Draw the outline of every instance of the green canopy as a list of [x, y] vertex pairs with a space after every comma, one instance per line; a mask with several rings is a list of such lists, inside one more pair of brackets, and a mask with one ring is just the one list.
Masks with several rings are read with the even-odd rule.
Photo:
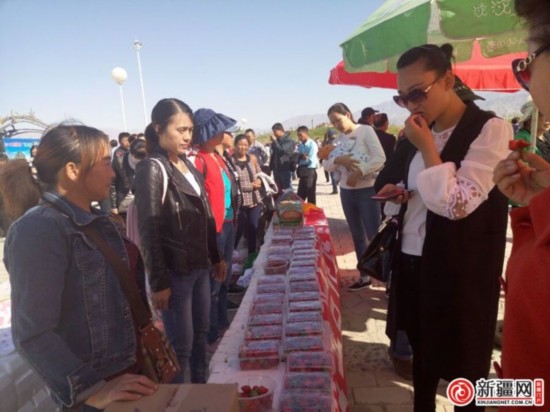
[[456, 62], [462, 62], [470, 58], [474, 40], [479, 42], [483, 56], [491, 57], [528, 50], [525, 40], [526, 32], [518, 17], [513, 11], [513, 0], [386, 0], [342, 45], [345, 68], [348, 72], [383, 71], [393, 68], [400, 55], [410, 48], [428, 43], [436, 44], [451, 43], [454, 47]]

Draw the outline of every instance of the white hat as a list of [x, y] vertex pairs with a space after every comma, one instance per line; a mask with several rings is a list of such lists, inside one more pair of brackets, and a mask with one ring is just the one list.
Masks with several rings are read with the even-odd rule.
[[523, 125], [526, 121], [530, 120], [533, 114], [538, 110], [534, 103], [532, 99], [528, 99], [522, 106], [520, 110], [522, 114], [518, 121], [520, 128], [524, 126]]

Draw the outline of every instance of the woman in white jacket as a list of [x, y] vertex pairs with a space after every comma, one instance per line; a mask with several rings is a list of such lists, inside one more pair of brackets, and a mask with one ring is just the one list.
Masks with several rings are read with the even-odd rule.
[[[356, 124], [348, 107], [342, 103], [336, 103], [330, 107], [327, 114], [332, 124], [342, 134], [334, 140], [335, 149], [330, 153], [328, 160], [323, 163], [324, 169], [329, 172], [335, 172], [339, 175], [340, 195], [343, 209], [354, 244], [356, 254], [358, 261], [366, 249], [368, 240], [370, 241], [378, 231], [381, 216], [379, 204], [370, 198], [375, 195], [374, 184], [377, 173], [383, 166], [386, 159], [382, 147], [372, 126]], [[349, 291], [358, 291], [369, 286], [371, 282], [368, 275], [361, 273], [359, 280], [350, 287]]]

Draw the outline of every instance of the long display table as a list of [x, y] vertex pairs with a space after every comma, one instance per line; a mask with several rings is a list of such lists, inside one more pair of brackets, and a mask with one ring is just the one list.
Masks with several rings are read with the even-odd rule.
[[[348, 406], [343, 358], [339, 290], [339, 276], [334, 249], [327, 220], [322, 210], [315, 208], [304, 215], [304, 224], [314, 227], [317, 239], [314, 246], [317, 252], [316, 267], [317, 278], [321, 297], [325, 347], [332, 354], [333, 369], [331, 374], [332, 382], [332, 411], [346, 411]], [[239, 364], [239, 351], [244, 339], [252, 303], [257, 294], [258, 281], [263, 276], [264, 268], [267, 262], [268, 252], [273, 235], [278, 230], [272, 224], [266, 234], [264, 243], [254, 264], [254, 275], [251, 280], [250, 284], [230, 327], [226, 332], [210, 362], [210, 374], [209, 383], [225, 383], [233, 381], [242, 382], [246, 376], [269, 376], [276, 382], [277, 387], [274, 393], [273, 411], [280, 410], [286, 362], [280, 362], [277, 368], [241, 371]]]

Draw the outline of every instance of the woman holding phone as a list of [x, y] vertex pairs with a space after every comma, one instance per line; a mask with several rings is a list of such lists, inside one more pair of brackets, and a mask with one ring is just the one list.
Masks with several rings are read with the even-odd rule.
[[[405, 186], [406, 191], [390, 201], [406, 205], [401, 208], [401, 226], [400, 251], [392, 274], [387, 333], [393, 341], [400, 330], [406, 330], [413, 352], [414, 411], [435, 411], [435, 396], [440, 378], [450, 381], [461, 376], [473, 382], [488, 376], [497, 314], [500, 287], [498, 279], [503, 265], [507, 218], [507, 202], [492, 182], [492, 170], [500, 159], [508, 153], [508, 141], [513, 137], [510, 123], [481, 110], [473, 103], [464, 103], [454, 90], [455, 80], [451, 65], [452, 45], [426, 45], [410, 49], [398, 59], [398, 95], [394, 98], [397, 104], [409, 110], [411, 114], [405, 123], [405, 138], [378, 177], [379, 196]], [[477, 410], [471, 403], [464, 410]]]

